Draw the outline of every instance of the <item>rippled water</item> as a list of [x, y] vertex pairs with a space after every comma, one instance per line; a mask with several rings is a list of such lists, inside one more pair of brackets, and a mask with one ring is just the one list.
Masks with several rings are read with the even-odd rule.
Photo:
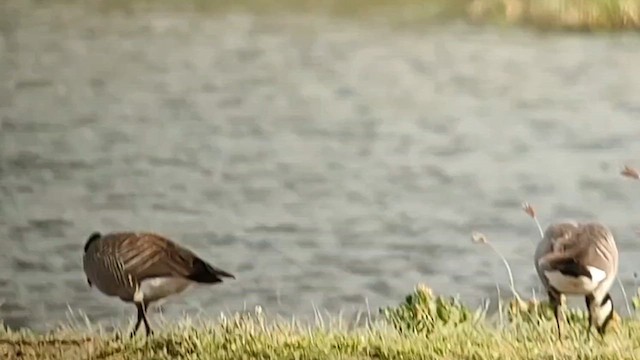
[[[67, 307], [86, 312], [93, 321], [127, 321], [135, 309], [88, 289], [81, 268], [81, 247], [92, 230], [153, 230], [172, 237], [238, 278], [218, 286], [193, 290], [164, 306], [165, 315], [211, 315], [261, 304], [267, 311], [302, 317], [317, 306], [333, 313], [374, 309], [401, 301], [417, 282], [425, 282], [441, 293], [460, 294], [471, 306], [496, 295], [495, 283], [507, 292], [507, 277], [500, 261], [486, 248], [472, 246], [468, 236], [473, 229], [485, 232], [511, 263], [519, 290], [526, 292], [538, 284], [531, 258], [538, 231], [519, 208], [524, 199], [536, 205], [543, 223], [556, 218], [599, 219], [613, 227], [622, 253], [620, 275], [630, 293], [640, 248], [637, 234], [640, 185], [617, 175], [623, 163], [640, 165], [640, 38], [632, 35], [554, 35], [453, 25], [399, 31], [370, 24], [310, 17], [258, 17], [247, 14], [204, 16], [184, 14], [100, 15], [75, 9], [40, 7], [6, 14], [2, 22], [0, 173], [0, 317], [8, 326], [44, 329], [67, 319]], [[617, 287], [614, 292], [618, 306], [623, 303]]]

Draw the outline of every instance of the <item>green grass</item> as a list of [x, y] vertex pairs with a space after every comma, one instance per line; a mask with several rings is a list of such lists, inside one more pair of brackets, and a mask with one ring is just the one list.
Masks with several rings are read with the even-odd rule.
[[547, 359], [634, 359], [640, 356], [640, 321], [634, 318], [621, 319], [617, 317], [603, 339], [594, 332], [590, 338], [585, 333], [585, 313], [575, 309], [568, 313], [568, 324], [562, 343], [556, 340], [555, 325], [546, 304], [534, 301], [520, 302], [515, 301], [505, 307], [501, 317], [487, 318], [484, 311], [468, 309], [455, 299], [436, 296], [427, 288], [419, 287], [398, 306], [381, 310], [381, 318], [365, 325], [348, 327], [338, 318], [311, 326], [303, 326], [289, 321], [277, 320], [269, 321], [260, 311], [225, 318], [210, 324], [193, 324], [186, 322], [161, 329], [156, 326], [157, 334], [149, 339], [140, 336], [133, 340], [109, 333], [86, 335], [80, 330], [62, 330], [47, 334], [0, 332], [0, 358], [7, 359], [284, 359]]
[[[101, 9], [133, 11], [137, 9], [147, 10], [152, 9], [191, 10], [214, 12], [224, 12], [232, 10], [239, 10], [260, 13], [288, 12], [319, 13], [334, 16], [372, 20], [381, 20], [396, 24], [411, 25], [427, 24], [452, 19], [461, 19], [476, 23], [509, 24], [523, 25], [548, 30], [556, 29], [590, 31], [635, 30], [640, 29], [640, 0], [97, 0]], [[71, 3], [78, 0], [66, 0]]]

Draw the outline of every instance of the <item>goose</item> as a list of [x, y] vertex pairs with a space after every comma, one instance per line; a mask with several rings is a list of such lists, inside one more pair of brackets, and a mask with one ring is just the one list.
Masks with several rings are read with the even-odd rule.
[[539, 277], [548, 294], [550, 302], [553, 307], [558, 331], [558, 338], [562, 337], [562, 324], [565, 319], [560, 307], [564, 305], [564, 295], [584, 295], [589, 316], [587, 330], [588, 332], [593, 325], [601, 336], [613, 316], [613, 301], [609, 293], [618, 271], [618, 250], [612, 233], [605, 225], [595, 222], [582, 223], [568, 222], [549, 224], [535, 251], [535, 267]]
[[87, 239], [84, 246], [83, 267], [89, 287], [94, 287], [107, 296], [120, 298], [123, 302], [135, 304], [137, 311], [137, 320], [130, 337], [134, 337], [143, 322], [147, 336], [153, 335], [146, 314], [147, 307], [154, 302], [182, 292], [194, 284], [214, 284], [223, 282], [223, 278], [236, 278], [232, 274], [213, 266], [199, 257], [191, 251], [160, 235], [146, 232], [116, 232], [105, 234], [95, 231]]

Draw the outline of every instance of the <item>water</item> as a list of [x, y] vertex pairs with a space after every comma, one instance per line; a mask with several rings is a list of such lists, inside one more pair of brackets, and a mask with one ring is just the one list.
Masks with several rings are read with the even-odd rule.
[[[344, 20], [298, 16], [259, 17], [242, 13], [210, 16], [188, 14], [102, 15], [75, 9], [39, 7], [5, 12], [3, 24], [0, 160], [0, 317], [8, 326], [46, 329], [68, 319], [68, 309], [86, 312], [92, 321], [111, 323], [129, 320], [135, 309], [88, 288], [81, 269], [82, 244], [92, 231], [152, 230], [171, 237], [238, 278], [215, 287], [196, 289], [165, 304], [164, 315], [213, 317], [222, 311], [237, 311], [257, 305], [274, 314], [306, 316], [316, 307], [332, 313], [363, 311], [397, 303], [421, 281], [443, 294], [459, 294], [470, 306], [496, 296], [496, 283], [507, 293], [508, 281], [500, 260], [487, 249], [470, 244], [471, 231], [483, 231], [511, 263], [518, 289], [528, 294], [538, 283], [531, 260], [538, 230], [520, 209], [521, 200], [536, 206], [543, 224], [558, 218], [599, 219], [614, 229], [622, 253], [620, 275], [630, 293], [640, 249], [637, 233], [640, 185], [617, 175], [623, 164], [640, 165], [640, 67], [640, 38], [634, 35], [537, 34], [524, 31], [454, 25], [399, 30]], [[613, 296], [621, 310], [624, 303], [617, 287]]]

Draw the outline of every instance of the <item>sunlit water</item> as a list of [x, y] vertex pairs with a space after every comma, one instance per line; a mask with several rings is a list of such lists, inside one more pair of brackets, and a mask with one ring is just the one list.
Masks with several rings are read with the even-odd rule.
[[[531, 259], [538, 230], [520, 209], [521, 200], [534, 203], [544, 224], [556, 218], [600, 219], [615, 231], [621, 252], [620, 275], [630, 293], [634, 291], [633, 271], [638, 270], [640, 185], [617, 175], [623, 163], [640, 165], [640, 38], [632, 35], [537, 34], [509, 29], [482, 29], [459, 25], [398, 30], [370, 24], [309, 17], [257, 17], [247, 14], [200, 16], [186, 14], [108, 15], [63, 8], [33, 9], [5, 13], [2, 24], [1, 81], [0, 317], [8, 326], [44, 329], [67, 320], [68, 308], [86, 312], [91, 320], [112, 323], [129, 320], [135, 310], [88, 287], [81, 268], [82, 245], [91, 231], [152, 230], [169, 236], [238, 278], [214, 287], [195, 289], [171, 301], [162, 309], [168, 318], [186, 314], [206, 317], [260, 305], [268, 312], [300, 316], [312, 315], [314, 306], [332, 313], [364, 311], [398, 303], [421, 281], [443, 294], [459, 294], [470, 306], [497, 296], [496, 283], [504, 296], [508, 291], [508, 278], [500, 260], [487, 248], [470, 244], [470, 232], [481, 230], [510, 261], [518, 289], [528, 295], [538, 284]], [[619, 309], [626, 311], [617, 284], [613, 293]]]

